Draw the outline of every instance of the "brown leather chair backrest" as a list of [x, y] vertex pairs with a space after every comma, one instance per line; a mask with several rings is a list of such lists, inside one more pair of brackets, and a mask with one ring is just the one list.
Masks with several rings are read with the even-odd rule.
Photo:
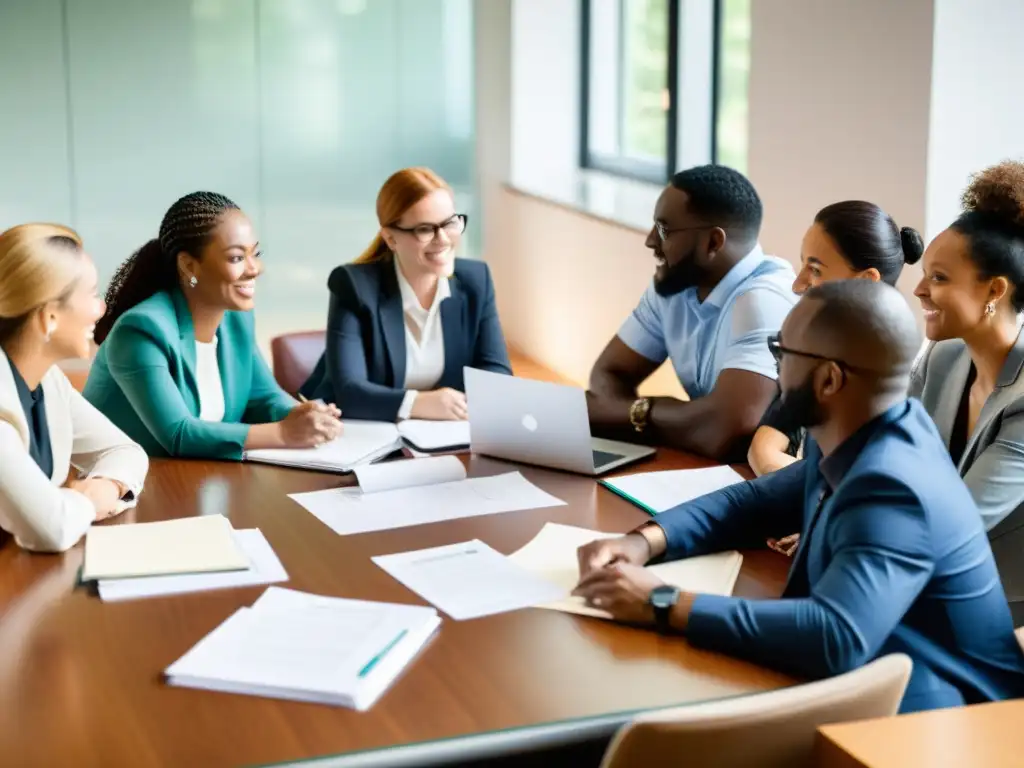
[[281, 335], [271, 340], [272, 369], [277, 382], [285, 391], [294, 396], [309, 377], [325, 349], [325, 331], [306, 331]]

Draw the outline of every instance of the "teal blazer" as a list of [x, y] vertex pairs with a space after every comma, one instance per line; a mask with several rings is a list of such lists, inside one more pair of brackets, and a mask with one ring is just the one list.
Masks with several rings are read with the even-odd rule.
[[196, 360], [194, 328], [184, 296], [178, 289], [159, 292], [121, 315], [101, 345], [85, 385], [84, 397], [152, 456], [241, 460], [250, 425], [281, 421], [297, 403], [277, 384], [256, 346], [253, 313], [227, 311], [217, 333], [217, 354], [224, 393], [225, 415], [222, 422], [201, 421], [198, 389], [195, 372]]

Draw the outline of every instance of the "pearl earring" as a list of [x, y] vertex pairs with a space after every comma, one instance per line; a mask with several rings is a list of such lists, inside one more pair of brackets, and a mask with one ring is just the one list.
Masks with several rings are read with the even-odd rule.
[[189, 285], [191, 288], [195, 288], [197, 286], [198, 282], [197, 278], [194, 275], [189, 278]]
[[994, 315], [995, 311], [995, 302], [988, 302], [985, 306], [985, 313], [988, 317]]

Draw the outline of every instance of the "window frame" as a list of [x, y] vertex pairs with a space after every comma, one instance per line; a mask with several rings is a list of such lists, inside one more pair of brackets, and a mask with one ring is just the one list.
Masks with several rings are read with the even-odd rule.
[[[666, 85], [669, 103], [665, 121], [666, 139], [666, 153], [664, 165], [618, 155], [610, 156], [592, 152], [589, 145], [591, 77], [590, 59], [592, 3], [596, 0], [580, 0], [580, 72], [579, 105], [580, 127], [578, 164], [580, 168], [638, 181], [665, 184], [679, 168], [680, 157], [687, 157], [687, 164], [693, 164], [694, 158], [706, 158], [704, 162], [718, 163], [719, 157], [718, 125], [720, 114], [722, 51], [724, 0], [710, 0], [710, 77], [705, 77], [704, 86], [707, 96], [707, 116], [706, 137], [689, 139], [691, 146], [684, 147], [680, 144], [687, 139], [679, 120], [679, 105], [684, 96], [682, 56], [705, 56], [707, 51], [690, 51], [681, 29], [681, 12], [691, 10], [681, 6], [681, 0], [668, 0], [667, 80]], [[694, 141], [700, 142], [698, 146], [692, 146]]]

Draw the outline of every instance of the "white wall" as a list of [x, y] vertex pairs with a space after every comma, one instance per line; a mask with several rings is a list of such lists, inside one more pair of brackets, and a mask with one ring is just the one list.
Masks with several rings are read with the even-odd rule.
[[1008, 158], [1024, 160], [1024, 47], [1021, 36], [1024, 31], [1024, 3], [1020, 0], [935, 0], [934, 63], [931, 86], [931, 131], [928, 146], [927, 230], [932, 237], [950, 224], [960, 212], [959, 199], [971, 173]]
[[[924, 227], [932, 29], [932, 0], [764, 0], [752, 3], [749, 175], [766, 204], [762, 243], [767, 250], [798, 263], [800, 242], [815, 213], [829, 203], [847, 199], [864, 199], [881, 205], [902, 226]], [[906, 270], [900, 286], [909, 292], [918, 278], [917, 268]]]

